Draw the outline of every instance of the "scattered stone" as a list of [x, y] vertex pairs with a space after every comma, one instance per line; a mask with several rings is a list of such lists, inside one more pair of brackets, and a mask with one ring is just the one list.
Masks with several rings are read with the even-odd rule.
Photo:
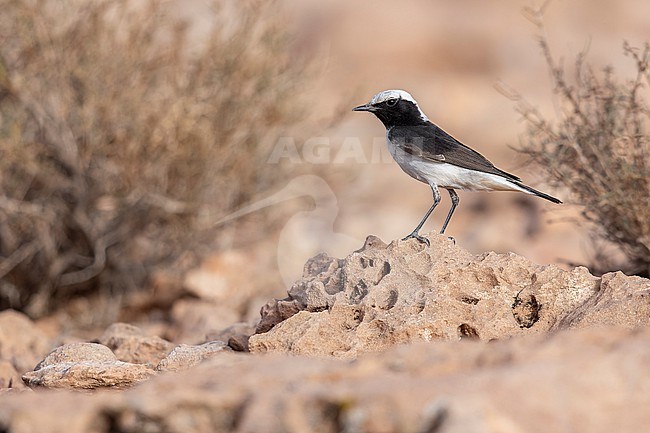
[[72, 343], [61, 346], [57, 348], [49, 354], [36, 366], [36, 370], [56, 364], [68, 362], [112, 362], [116, 360], [114, 353], [110, 349], [103, 345], [94, 343], [85, 343]]
[[26, 373], [22, 376], [23, 381], [30, 387], [40, 386], [50, 388], [93, 389], [103, 387], [124, 388], [149, 378], [156, 374], [153, 370], [143, 365], [123, 362], [118, 360], [115, 355], [108, 347], [94, 343], [72, 343], [60, 347], [56, 349], [37, 365], [34, 371]]
[[225, 351], [231, 351], [227, 344], [221, 341], [212, 341], [199, 345], [190, 345], [182, 344], [177, 346], [171, 351], [167, 357], [160, 361], [156, 368], [157, 371], [179, 371], [186, 370], [197, 365], [203, 361]]
[[174, 348], [174, 344], [157, 336], [146, 336], [138, 327], [124, 323], [115, 323], [108, 327], [102, 336], [98, 340], [99, 343], [110, 348], [118, 359], [125, 362], [155, 366]]
[[274, 327], [277, 324], [291, 317], [300, 311], [301, 311], [301, 307], [296, 300], [293, 300], [289, 298], [278, 300], [271, 300], [261, 308], [260, 315], [261, 313], [261, 319], [256, 328], [256, 333], [263, 333], [268, 331]]
[[241, 351], [248, 352], [248, 339], [256, 332], [256, 327], [248, 322], [240, 322], [232, 325], [225, 329], [208, 334], [206, 340], [211, 341], [219, 340], [220, 341], [227, 341], [229, 347], [235, 351]]

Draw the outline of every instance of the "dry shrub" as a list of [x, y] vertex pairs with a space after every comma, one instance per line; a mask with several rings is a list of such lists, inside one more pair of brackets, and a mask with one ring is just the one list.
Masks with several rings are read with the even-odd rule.
[[[153, 271], [195, 262], [197, 249], [217, 236], [210, 223], [259, 192], [287, 182], [289, 168], [264, 163], [278, 137], [303, 120], [296, 90], [304, 82], [306, 64], [291, 49], [291, 39], [272, 2], [227, 1], [211, 3], [210, 27], [198, 38], [196, 28], [180, 18], [172, 2], [115, 0], [85, 1], [1, 0], [0, 5], [0, 247], [0, 309], [12, 307], [40, 316], [74, 295], [99, 291], [114, 296], [142, 286]], [[264, 231], [269, 225], [262, 222], [257, 228]]]
[[[626, 272], [648, 275], [650, 268], [650, 142], [646, 125], [650, 114], [643, 94], [650, 82], [650, 44], [646, 44], [643, 49], [636, 49], [625, 43], [623, 49], [624, 54], [633, 60], [637, 74], [630, 80], [623, 80], [616, 75], [611, 67], [596, 72], [585, 60], [586, 53], [579, 54], [572, 76], [553, 56], [546, 37], [541, 36], [540, 45], [551, 74], [558, 117], [550, 120], [521, 98], [517, 106], [528, 126], [521, 150], [547, 172], [551, 181], [571, 192], [576, 203], [584, 207], [583, 215], [599, 228], [602, 236], [618, 245], [627, 258], [628, 263], [620, 264]], [[544, 36], [542, 10], [530, 12], [529, 16]], [[604, 271], [615, 264], [611, 263], [594, 263], [594, 269]]]

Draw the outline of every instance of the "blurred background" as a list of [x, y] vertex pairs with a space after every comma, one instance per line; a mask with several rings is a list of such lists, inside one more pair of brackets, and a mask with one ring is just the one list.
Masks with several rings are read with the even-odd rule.
[[[514, 149], [531, 140], [515, 94], [519, 93], [547, 119], [563, 118], [566, 108], [554, 93], [558, 86], [538, 41], [542, 33], [556, 61], [570, 70], [581, 51], [597, 73], [610, 66], [623, 83], [637, 77], [637, 63], [623, 51], [624, 40], [641, 49], [649, 37], [650, 2], [642, 0], [581, 0], [548, 2], [543, 8], [544, 30], [535, 23], [541, 2], [509, 0], [413, 1], [407, 4], [392, 1], [137, 1], [113, 0], [96, 2], [3, 0], [0, 30], [3, 43], [0, 49], [0, 307], [23, 310], [52, 334], [90, 331], [116, 320], [145, 322], [169, 339], [190, 340], [238, 322], [254, 322], [261, 305], [273, 296], [282, 298], [308, 258], [321, 251], [340, 258], [361, 247], [366, 236], [372, 233], [387, 242], [408, 235], [431, 204], [431, 189], [405, 175], [386, 153], [384, 128], [374, 116], [349, 111], [383, 89], [409, 90], [431, 120], [505, 170], [519, 175], [526, 183], [566, 201], [562, 207], [517, 193], [460, 193], [461, 202], [447, 231], [460, 246], [478, 255], [486, 251], [515, 252], [541, 264], [590, 265], [604, 256], [607, 263], [621, 263], [630, 258], [585, 217], [585, 209], [570, 186], [563, 187], [551, 174]], [[443, 193], [443, 201], [423, 231], [439, 230], [450, 203]]]

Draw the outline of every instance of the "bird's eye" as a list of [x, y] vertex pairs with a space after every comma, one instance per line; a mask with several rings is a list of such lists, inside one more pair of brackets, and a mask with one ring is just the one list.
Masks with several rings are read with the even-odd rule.
[[399, 99], [390, 99], [386, 101], [386, 105], [390, 107], [394, 107], [397, 104], [398, 100]]

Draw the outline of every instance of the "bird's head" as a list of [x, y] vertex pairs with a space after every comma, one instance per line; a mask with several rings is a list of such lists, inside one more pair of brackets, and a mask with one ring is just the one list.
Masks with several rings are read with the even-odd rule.
[[369, 103], [355, 107], [352, 111], [367, 111], [376, 115], [387, 128], [396, 125], [416, 125], [424, 122], [428, 122], [426, 115], [422, 112], [414, 98], [408, 92], [401, 90], [386, 90], [377, 94], [371, 99]]

